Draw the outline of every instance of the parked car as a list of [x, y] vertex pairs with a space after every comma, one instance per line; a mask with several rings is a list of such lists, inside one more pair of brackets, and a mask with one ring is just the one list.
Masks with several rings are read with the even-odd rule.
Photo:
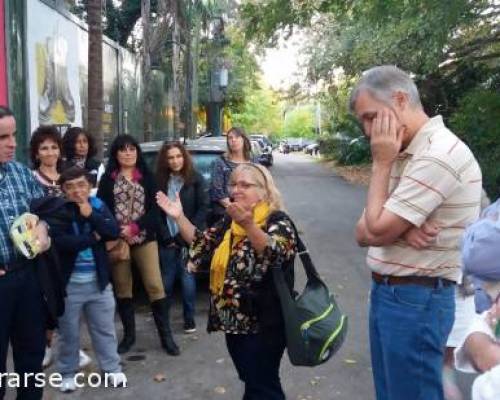
[[261, 140], [251, 139], [253, 157], [258, 163], [268, 167], [272, 166], [273, 160], [272, 150], [270, 151], [268, 147]]
[[290, 151], [294, 152], [295, 151], [300, 151], [302, 147], [302, 138], [289, 138], [288, 141], [288, 143], [290, 147]]
[[262, 142], [265, 145], [264, 150], [272, 153], [273, 147], [272, 143], [267, 136], [259, 134], [252, 134], [251, 136], [250, 134], [250, 139], [258, 140]]
[[317, 143], [313, 143], [308, 145], [304, 148], [304, 152], [307, 154], [314, 155], [312, 154], [317, 154], [319, 150], [319, 144]]
[[288, 154], [290, 150], [290, 147], [287, 141], [285, 140], [284, 140], [280, 142], [278, 148], [279, 152], [280, 152], [284, 154]]

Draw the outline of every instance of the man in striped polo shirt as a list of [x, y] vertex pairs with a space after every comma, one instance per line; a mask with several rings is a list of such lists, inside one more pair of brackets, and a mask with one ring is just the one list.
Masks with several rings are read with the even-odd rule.
[[446, 340], [453, 324], [455, 306], [454, 285], [461, 280], [459, 244], [464, 228], [479, 216], [482, 182], [481, 171], [470, 149], [445, 126], [441, 116], [431, 118], [424, 112], [416, 86], [408, 74], [393, 66], [373, 67], [364, 73], [351, 94], [350, 107], [362, 125], [365, 134], [370, 141], [373, 163], [366, 207], [356, 227], [356, 239], [361, 246], [370, 246], [366, 260], [372, 272], [369, 325], [371, 354], [377, 400], [410, 399], [434, 400], [443, 399], [442, 370]]

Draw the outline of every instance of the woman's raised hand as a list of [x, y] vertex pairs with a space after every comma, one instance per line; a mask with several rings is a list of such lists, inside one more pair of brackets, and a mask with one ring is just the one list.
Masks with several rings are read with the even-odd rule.
[[176, 193], [176, 197], [175, 201], [170, 200], [166, 194], [162, 191], [158, 191], [156, 195], [156, 201], [159, 207], [168, 215], [174, 219], [179, 219], [183, 214], [182, 204], [180, 200], [179, 193]]

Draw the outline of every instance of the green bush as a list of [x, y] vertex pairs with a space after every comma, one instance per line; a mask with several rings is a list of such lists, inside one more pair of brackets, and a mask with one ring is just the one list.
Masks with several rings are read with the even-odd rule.
[[320, 152], [328, 157], [335, 160], [342, 165], [354, 165], [363, 164], [369, 162], [371, 157], [369, 142], [362, 136], [353, 138], [343, 133], [337, 136], [330, 136], [320, 141]]
[[500, 92], [492, 90], [478, 89], [468, 93], [460, 100], [458, 110], [450, 117], [450, 128], [463, 140], [467, 143], [473, 152], [481, 167], [483, 176], [483, 185], [491, 199], [499, 198], [500, 191]]

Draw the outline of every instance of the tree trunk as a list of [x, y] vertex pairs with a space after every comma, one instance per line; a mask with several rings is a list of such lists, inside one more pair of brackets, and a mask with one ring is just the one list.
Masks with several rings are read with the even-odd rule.
[[170, 0], [170, 12], [172, 20], [172, 56], [171, 60], [172, 66], [172, 84], [173, 116], [174, 136], [176, 139], [179, 135], [179, 131], [180, 123], [179, 125], [180, 101], [180, 91], [179, 78], [181, 70], [180, 55], [180, 39], [179, 16], [177, 0]]
[[198, 94], [198, 65], [199, 43], [201, 28], [201, 18], [195, 14], [189, 23], [189, 26], [187, 38], [186, 61], [187, 66], [186, 71], [186, 122], [185, 137], [193, 138], [195, 135], [197, 118], [196, 117], [195, 112], [198, 106], [197, 102]]
[[102, 160], [103, 152], [102, 117], [104, 107], [103, 103], [102, 44], [102, 0], [88, 0], [87, 8], [88, 18], [88, 118], [87, 125], [89, 133], [93, 136], [96, 144], [98, 157]]
[[143, 129], [144, 129], [143, 136], [143, 140], [147, 142], [152, 140], [152, 135], [153, 131], [152, 126], [152, 102], [150, 86], [151, 74], [150, 42], [151, 37], [150, 20], [150, 0], [141, 0], [141, 12], [143, 28], [143, 63], [142, 67], [143, 87], [143, 122], [144, 120]]

